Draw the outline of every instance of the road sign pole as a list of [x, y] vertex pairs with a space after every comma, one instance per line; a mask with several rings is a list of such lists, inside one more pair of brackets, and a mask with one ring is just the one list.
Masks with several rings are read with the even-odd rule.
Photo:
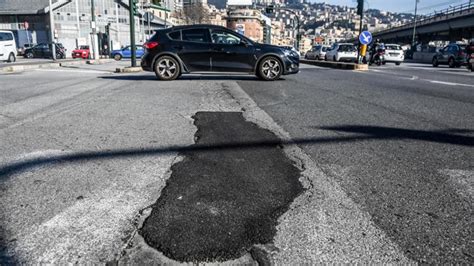
[[54, 18], [52, 5], [52, 1], [50, 0], [49, 1], [49, 10], [50, 26], [51, 44], [51, 49], [53, 60], [56, 60], [56, 52], [54, 40]]
[[[362, 34], [363, 24], [363, 0], [362, 3], [362, 12], [360, 14], [360, 19], [359, 32], [359, 36]], [[361, 51], [361, 42], [359, 37], [359, 39], [358, 52], [357, 61], [358, 59], [358, 64], [361, 64], [362, 62], [362, 58], [360, 57]]]

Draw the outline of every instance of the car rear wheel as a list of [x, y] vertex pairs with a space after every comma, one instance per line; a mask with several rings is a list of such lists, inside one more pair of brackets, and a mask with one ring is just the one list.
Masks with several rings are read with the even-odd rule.
[[14, 54], [12, 53], [11, 52], [8, 58], [8, 62], [15, 62], [16, 60], [16, 58]]
[[439, 65], [438, 59], [436, 58], [437, 57], [433, 58], [432, 62], [432, 66], [434, 67], [438, 67]]
[[28, 52], [26, 55], [26, 58], [33, 58], [34, 56], [32, 52]]
[[173, 80], [177, 79], [180, 75], [180, 67], [178, 61], [174, 58], [170, 56], [163, 56], [159, 58], [158, 58], [155, 64], [155, 73], [158, 79], [163, 80]]
[[281, 75], [283, 71], [283, 67], [281, 63], [276, 57], [271, 56], [264, 58], [260, 63], [258, 69], [258, 77], [264, 80], [271, 81], [277, 80]]
[[448, 61], [448, 64], [450, 68], [454, 68], [456, 66], [455, 63], [454, 59], [452, 58], [451, 57]]
[[118, 61], [122, 59], [122, 56], [119, 54], [115, 54], [114, 57], [115, 60]]
[[394, 63], [398, 66], [402, 64], [399, 62]]

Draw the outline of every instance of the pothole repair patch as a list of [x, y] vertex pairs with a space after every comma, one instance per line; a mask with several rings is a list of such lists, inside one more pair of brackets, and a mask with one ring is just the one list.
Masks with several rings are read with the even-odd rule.
[[237, 258], [243, 255], [255, 244], [265, 244], [271, 242], [276, 232], [277, 218], [286, 211], [293, 200], [304, 190], [299, 180], [300, 172], [279, 146], [280, 139], [271, 132], [245, 120], [241, 112], [198, 112], [194, 117], [198, 130], [195, 136], [196, 142], [189, 151], [182, 152], [183, 160], [171, 167], [172, 174], [140, 231], [148, 245], [160, 251], [169, 258], [180, 261], [223, 261]]

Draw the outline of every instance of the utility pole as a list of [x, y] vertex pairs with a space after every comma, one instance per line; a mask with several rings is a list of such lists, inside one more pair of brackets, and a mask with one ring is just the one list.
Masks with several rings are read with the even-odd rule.
[[79, 47], [79, 40], [81, 37], [80, 21], [79, 14], [79, 6], [78, 1], [80, 0], [74, 0], [75, 4], [76, 14], [76, 20], [77, 28], [78, 38], [76, 44], [77, 47]]
[[136, 0], [129, 0], [129, 13], [130, 31], [130, 35], [131, 55], [131, 65], [132, 67], [136, 67], [136, 56], [135, 37], [135, 21], [134, 16], [137, 9], [136, 8]]
[[419, 1], [420, 0], [415, 0], [415, 13], [413, 30], [412, 43], [412, 51], [415, 46], [416, 29], [417, 17], [417, 5]]
[[95, 8], [95, 0], [91, 0], [91, 20], [92, 36], [91, 36], [93, 55], [93, 59], [95, 60], [99, 58], [98, 43], [96, 28]]
[[54, 24], [54, 20], [52, 4], [52, 0], [49, 0], [49, 6], [50, 24], [51, 44], [51, 48], [53, 60], [56, 60], [56, 48], [54, 40], [54, 33], [55, 29]]

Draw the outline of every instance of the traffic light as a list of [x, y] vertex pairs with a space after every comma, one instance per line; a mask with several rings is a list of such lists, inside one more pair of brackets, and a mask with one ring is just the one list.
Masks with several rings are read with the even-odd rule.
[[357, 0], [357, 14], [362, 16], [363, 15], [364, 5], [364, 0]]
[[274, 12], [274, 6], [272, 5], [270, 5], [265, 8], [265, 12], [268, 14], [270, 14]]
[[137, 15], [139, 14], [138, 9], [138, 0], [131, 0], [131, 11], [133, 15]]

